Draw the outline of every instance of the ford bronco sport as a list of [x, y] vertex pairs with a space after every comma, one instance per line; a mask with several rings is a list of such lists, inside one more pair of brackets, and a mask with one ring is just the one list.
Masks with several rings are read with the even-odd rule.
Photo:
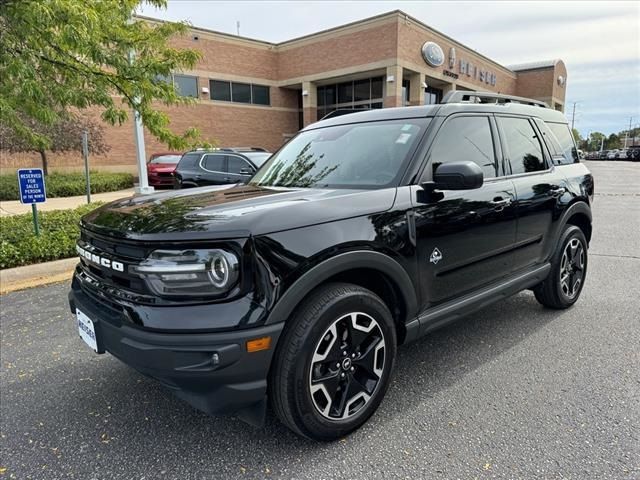
[[139, 371], [158, 380], [192, 405], [208, 413], [231, 414], [259, 426], [269, 402], [280, 420], [297, 433], [313, 439], [332, 441], [360, 427], [379, 407], [392, 375], [397, 347], [493, 302], [529, 288], [546, 308], [567, 309], [579, 299], [587, 271], [587, 250], [592, 230], [593, 177], [579, 160], [564, 114], [527, 99], [475, 92], [453, 92], [439, 105], [383, 109], [335, 117], [308, 126], [271, 157], [247, 184], [204, 187], [124, 199], [105, 205], [83, 217], [77, 249], [80, 257], [68, 299], [82, 338], [98, 353], [108, 352]]

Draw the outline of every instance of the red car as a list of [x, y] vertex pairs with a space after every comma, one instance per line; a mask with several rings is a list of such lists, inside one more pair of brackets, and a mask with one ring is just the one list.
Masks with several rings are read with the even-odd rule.
[[181, 153], [173, 152], [162, 152], [152, 154], [148, 163], [147, 164], [147, 172], [149, 185], [156, 187], [173, 187], [173, 173], [182, 155]]

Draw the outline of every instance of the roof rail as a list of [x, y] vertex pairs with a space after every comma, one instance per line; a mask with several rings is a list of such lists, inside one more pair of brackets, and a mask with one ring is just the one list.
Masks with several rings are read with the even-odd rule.
[[223, 151], [236, 152], [267, 152], [267, 150], [261, 147], [222, 147], [217, 150]]
[[451, 91], [445, 95], [441, 103], [445, 104], [466, 102], [477, 103], [516, 103], [541, 107], [545, 108], [549, 108], [548, 104], [544, 102], [523, 97], [502, 94], [490, 92], [466, 91]]

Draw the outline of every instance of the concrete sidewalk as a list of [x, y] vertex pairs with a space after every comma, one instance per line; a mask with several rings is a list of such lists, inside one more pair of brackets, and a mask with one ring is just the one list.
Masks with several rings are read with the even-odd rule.
[[[37, 205], [38, 211], [45, 211], [76, 208], [87, 203], [85, 194], [82, 196], [78, 196], [46, 199], [47, 201]], [[0, 201], [0, 216], [22, 214], [31, 212], [31, 205], [27, 204], [22, 204], [18, 201]], [[106, 193], [91, 194], [91, 202], [107, 202], [134, 195], [134, 188]]]
[[4, 294], [14, 291], [64, 281], [70, 281], [74, 270], [79, 261], [78, 257], [74, 257], [66, 259], [36, 264], [0, 270], [0, 294]]

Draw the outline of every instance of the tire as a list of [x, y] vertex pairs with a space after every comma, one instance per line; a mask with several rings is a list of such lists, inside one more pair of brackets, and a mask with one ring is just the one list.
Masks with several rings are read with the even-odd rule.
[[544, 281], [534, 288], [534, 292], [536, 300], [546, 307], [554, 309], [565, 309], [570, 307], [578, 300], [586, 279], [588, 259], [587, 251], [588, 247], [586, 237], [579, 227], [572, 225], [566, 225], [552, 259], [551, 270], [548, 276]]
[[391, 313], [383, 301], [369, 290], [348, 283], [331, 283], [319, 288], [306, 298], [288, 322], [276, 352], [269, 379], [269, 395], [271, 404], [278, 418], [293, 431], [312, 440], [329, 441], [339, 439], [359, 428], [376, 411], [387, 390], [396, 354], [396, 330]]

